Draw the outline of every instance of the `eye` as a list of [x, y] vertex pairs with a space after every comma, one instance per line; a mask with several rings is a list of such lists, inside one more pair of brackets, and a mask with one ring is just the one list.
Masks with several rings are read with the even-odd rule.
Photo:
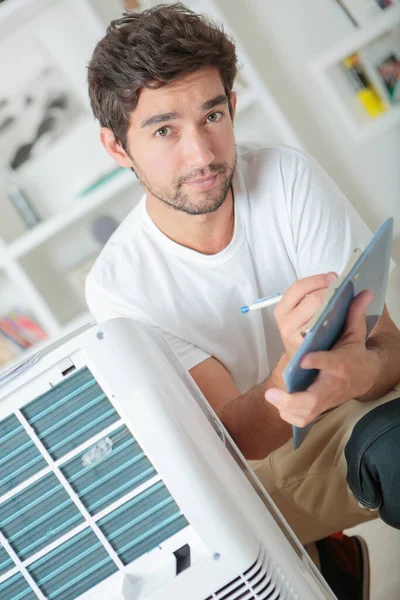
[[171, 132], [171, 128], [167, 126], [165, 126], [160, 128], [154, 133], [155, 137], [167, 137]]
[[208, 115], [206, 121], [210, 123], [218, 122], [222, 117], [223, 115], [223, 113], [219, 111], [217, 111]]

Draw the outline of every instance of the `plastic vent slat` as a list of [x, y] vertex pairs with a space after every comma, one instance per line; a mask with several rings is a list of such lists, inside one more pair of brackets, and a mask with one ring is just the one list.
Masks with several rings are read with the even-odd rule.
[[[92, 409], [101, 401], [105, 398], [104, 394], [100, 393], [94, 396], [95, 397], [86, 393], [81, 395], [79, 399], [84, 401], [79, 408], [75, 407], [73, 413], [73, 419], [79, 417], [86, 411]], [[68, 424], [71, 419], [71, 414], [67, 414], [64, 418], [59, 420], [40, 432], [39, 438], [44, 439], [50, 438], [57, 431], [65, 425]], [[76, 430], [78, 434], [82, 433], [87, 427], [83, 426]], [[61, 443], [51, 448], [52, 454], [59, 446], [64, 445]]]
[[109, 576], [118, 569], [96, 536], [91, 530], [87, 529], [72, 538], [28, 567], [29, 572], [34, 578], [42, 591], [49, 599], [72, 600]]
[[156, 475], [156, 471], [125, 425], [106, 436], [111, 440], [112, 446], [110, 453], [97, 464], [92, 466], [84, 466], [84, 457], [88, 450], [81, 453], [65, 464], [62, 468], [63, 473], [91, 514], [95, 514]]
[[217, 596], [218, 600], [251, 600], [255, 597], [254, 596], [253, 592], [243, 583], [240, 587], [241, 588], [237, 588], [227, 595], [223, 597]]
[[46, 462], [39, 452], [34, 444], [19, 422], [15, 415], [12, 415], [0, 421], [0, 494], [3, 494], [11, 490], [47, 466]]
[[251, 584], [254, 589], [257, 590], [264, 584], [270, 581], [271, 580], [271, 576], [267, 573], [267, 567], [264, 563], [260, 569], [256, 576], [252, 577]]
[[261, 589], [257, 592], [257, 598], [260, 598], [260, 600], [274, 600], [278, 598], [279, 598], [279, 593], [276, 589], [274, 584], [271, 582], [269, 582]]
[[245, 584], [242, 578], [238, 578], [233, 584], [232, 586], [225, 586], [228, 588], [225, 591], [224, 595], [221, 595], [221, 592], [217, 592], [218, 599], [221, 600], [227, 600], [236, 597], [234, 594], [239, 593], [244, 587], [247, 591], [249, 589], [247, 588], [246, 588]]
[[37, 596], [31, 589], [23, 576], [19, 573], [10, 578], [5, 582], [1, 584], [1, 600], [37, 600]]
[[98, 523], [103, 532], [125, 564], [129, 563], [150, 550], [187, 525], [187, 521], [181, 514], [179, 509], [162, 482], [158, 482], [137, 496], [102, 519]]
[[0, 575], [1, 575], [5, 573], [12, 568], [13, 568], [14, 564], [12, 560], [9, 556], [8, 554], [2, 546], [0, 546]]
[[88, 369], [84, 367], [26, 405], [21, 411], [53, 458], [57, 460], [119, 419], [119, 416]]
[[246, 589], [247, 590], [239, 595], [234, 595], [230, 596], [230, 600], [251, 600], [255, 598], [257, 598], [256, 597], [251, 590], [250, 592], [247, 587]]
[[257, 570], [253, 573], [251, 577], [247, 578], [247, 581], [253, 585], [259, 580], [261, 574], [262, 577], [262, 563], [261, 565], [257, 564]]
[[251, 585], [257, 599], [264, 600], [279, 600], [280, 595], [276, 588], [275, 580], [274, 579], [271, 564], [267, 557], [261, 555], [258, 562], [260, 569], [256, 576], [257, 577], [252, 577]]
[[256, 598], [262, 600], [285, 600], [284, 596], [282, 596], [278, 590], [272, 585], [272, 587], [268, 587], [261, 591], [257, 593]]
[[259, 558], [243, 573], [243, 577], [246, 578], [247, 578], [252, 575], [253, 570], [259, 566]]
[[261, 554], [255, 562], [240, 576], [236, 578], [218, 590], [211, 596], [205, 600], [211, 600], [215, 598], [218, 600], [293, 600], [298, 597], [291, 593], [282, 595], [278, 588], [276, 583], [277, 579], [275, 571], [276, 567], [268, 559], [264, 554]]
[[222, 587], [214, 593], [217, 595], [219, 595], [225, 592], [230, 591], [237, 585], [243, 583], [243, 581], [241, 577], [240, 576], [238, 577]]
[[18, 556], [22, 560], [26, 559], [59, 537], [72, 529], [84, 520], [82, 516], [54, 474], [50, 473], [4, 503], [0, 505], [0, 521], [2, 531], [13, 547]]

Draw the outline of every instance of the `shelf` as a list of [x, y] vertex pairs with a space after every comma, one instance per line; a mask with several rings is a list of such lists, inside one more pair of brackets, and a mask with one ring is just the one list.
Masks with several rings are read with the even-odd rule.
[[15, 308], [18, 303], [18, 297], [17, 290], [6, 273], [0, 268], [0, 316], [4, 314], [13, 308]]
[[[390, 104], [382, 93], [383, 84], [379, 83], [380, 79], [368, 57], [370, 50], [381, 37], [386, 35], [398, 39], [392, 31], [397, 30], [400, 36], [400, 6], [395, 6], [386, 10], [372, 21], [350, 36], [344, 41], [313, 61], [309, 65], [309, 71], [325, 96], [327, 101], [337, 113], [356, 143], [366, 142], [377, 136], [394, 129], [400, 122], [400, 105]], [[342, 60], [356, 53], [360, 53], [362, 63], [367, 74], [385, 105], [387, 110], [373, 118], [369, 117], [364, 109], [358, 101], [341, 67]]]
[[[2, 319], [17, 311], [23, 315], [31, 319], [38, 324], [37, 314], [31, 304], [27, 299], [26, 294], [21, 293], [16, 284], [8, 277], [7, 273], [0, 270], [0, 318]], [[11, 361], [19, 362], [21, 356], [24, 356], [27, 351], [32, 349], [36, 343], [28, 348], [24, 350], [19, 345], [12, 342], [0, 331], [0, 368], [2, 368]], [[31, 328], [22, 334], [25, 339], [24, 344], [27, 339], [32, 342], [36, 337]], [[43, 335], [43, 327], [41, 332]]]
[[73, 201], [68, 208], [49, 218], [21, 236], [8, 246], [9, 255], [15, 259], [20, 257], [37, 247], [56, 234], [95, 209], [120, 192], [126, 189], [130, 186], [134, 186], [138, 187], [138, 182], [133, 174], [130, 170], [125, 169], [116, 175], [110, 180], [94, 191]]
[[[107, 239], [131, 211], [140, 199], [140, 188], [136, 187], [134, 193], [129, 189], [113, 195], [106, 201], [59, 231], [57, 235], [46, 239], [43, 243], [31, 249], [23, 255], [19, 257], [17, 262], [24, 274], [34, 285], [56, 319], [57, 326], [51, 329], [52, 333], [57, 332], [59, 327], [70, 321], [87, 308], [84, 293], [84, 283], [87, 272], [100, 252]], [[104, 235], [99, 237], [102, 232], [97, 219], [106, 217], [112, 220], [104, 225]]]
[[391, 130], [400, 124], [400, 106], [395, 106], [395, 107], [373, 120], [369, 120], [369, 121], [354, 131], [354, 137], [356, 141], [367, 141], [367, 140]]
[[13, 367], [23, 360], [24, 360], [58, 341], [61, 338], [68, 335], [73, 332], [90, 323], [95, 323], [95, 320], [89, 312], [83, 312], [63, 326], [59, 328], [57, 332], [44, 340], [36, 343], [18, 354], [5, 363], [0, 364], [0, 375], [4, 372]]
[[383, 34], [395, 28], [400, 22], [400, 6], [393, 6], [377, 16], [370, 24], [364, 26], [349, 36], [342, 42], [311, 62], [309, 68], [314, 75], [325, 70], [331, 66], [342, 61], [346, 57], [358, 51]]

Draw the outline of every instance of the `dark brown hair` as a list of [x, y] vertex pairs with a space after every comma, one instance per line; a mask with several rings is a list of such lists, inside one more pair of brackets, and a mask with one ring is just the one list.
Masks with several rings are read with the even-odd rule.
[[112, 21], [107, 30], [105, 37], [97, 44], [88, 67], [89, 94], [93, 113], [102, 126], [110, 128], [115, 137], [125, 149], [130, 115], [136, 106], [140, 89], [144, 87], [157, 89], [205, 66], [213, 66], [218, 68], [231, 111], [230, 95], [237, 70], [237, 62], [235, 45], [220, 26], [195, 13], [180, 3], [174, 4], [162, 4], [140, 13], [125, 12], [120, 19]]

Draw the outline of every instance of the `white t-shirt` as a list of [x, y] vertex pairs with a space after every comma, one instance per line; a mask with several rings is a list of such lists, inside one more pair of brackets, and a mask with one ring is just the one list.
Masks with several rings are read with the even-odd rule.
[[230, 373], [242, 394], [265, 379], [281, 355], [283, 347], [273, 315], [273, 307], [242, 315], [240, 308], [258, 298], [285, 291], [296, 279], [332, 270], [341, 273], [355, 247], [366, 247], [372, 234], [335, 184], [313, 158], [301, 151], [285, 147], [271, 147], [260, 149], [239, 146], [237, 164], [233, 179], [235, 226], [233, 238], [227, 247], [215, 255], [205, 255], [177, 244], [162, 233], [148, 215], [144, 198], [130, 213], [107, 243], [87, 278], [86, 295], [88, 305], [95, 318], [99, 321], [121, 316], [134, 318], [161, 331], [188, 370], [213, 355]]

